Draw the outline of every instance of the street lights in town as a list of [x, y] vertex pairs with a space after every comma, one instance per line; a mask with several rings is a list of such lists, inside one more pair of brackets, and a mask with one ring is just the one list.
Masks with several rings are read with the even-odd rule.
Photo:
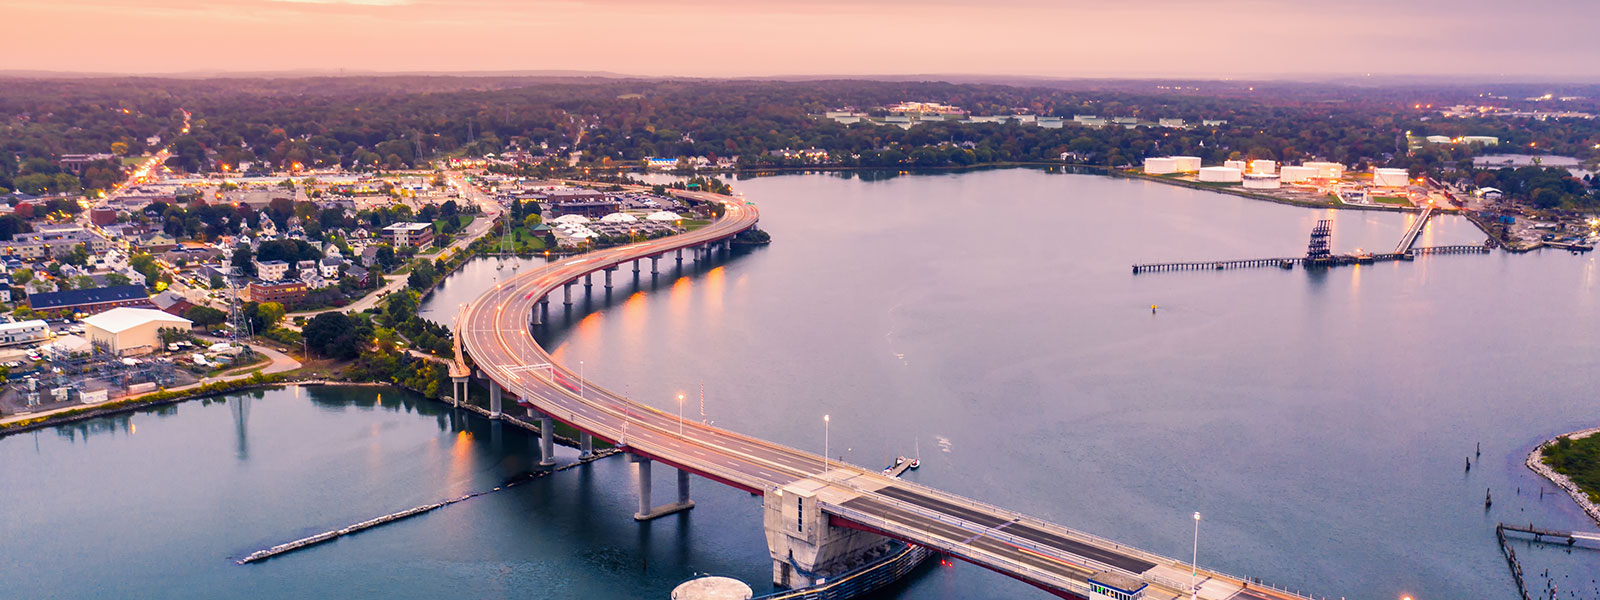
[[680, 393], [677, 397], [679, 408], [679, 432], [681, 438], [684, 432], [683, 425], [683, 409], [685, 397]]
[[1195, 586], [1195, 580], [1197, 576], [1197, 561], [1198, 539], [1198, 527], [1202, 517], [1200, 512], [1193, 512], [1193, 518], [1195, 526], [1194, 531], [1194, 541], [1191, 565], [1191, 580], [1190, 584], [1191, 594], [1191, 600], [1195, 599], [1197, 594], [1197, 590]]
[[579, 394], [580, 398], [584, 398], [584, 382], [583, 371], [584, 361], [580, 360]]

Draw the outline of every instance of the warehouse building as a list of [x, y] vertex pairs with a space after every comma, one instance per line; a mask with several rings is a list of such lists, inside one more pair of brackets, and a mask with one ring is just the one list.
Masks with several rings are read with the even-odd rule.
[[91, 343], [104, 346], [113, 353], [125, 355], [150, 353], [160, 346], [160, 329], [173, 328], [189, 331], [193, 321], [155, 309], [129, 308], [124, 307], [110, 310], [99, 314], [84, 318], [85, 335]]
[[1373, 185], [1379, 187], [1405, 187], [1409, 185], [1409, 174], [1406, 169], [1386, 168], [1378, 168], [1373, 170]]

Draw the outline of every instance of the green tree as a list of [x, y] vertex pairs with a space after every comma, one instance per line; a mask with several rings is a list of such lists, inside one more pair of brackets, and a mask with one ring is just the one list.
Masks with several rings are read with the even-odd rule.
[[194, 322], [194, 324], [203, 328], [209, 331], [216, 326], [226, 322], [228, 314], [222, 311], [206, 306], [194, 306], [184, 312], [184, 317]]
[[277, 326], [282, 320], [286, 312], [284, 307], [281, 303], [275, 302], [265, 302], [258, 305], [258, 314], [261, 318], [264, 329], [269, 330]]
[[354, 358], [359, 355], [359, 348], [356, 337], [356, 323], [349, 317], [343, 313], [335, 311], [320, 313], [306, 325], [303, 331], [307, 346], [324, 356], [336, 358]]

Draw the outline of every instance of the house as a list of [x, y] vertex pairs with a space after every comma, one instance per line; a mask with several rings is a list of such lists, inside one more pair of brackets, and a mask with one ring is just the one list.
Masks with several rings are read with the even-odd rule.
[[157, 309], [175, 316], [182, 316], [186, 314], [188, 310], [195, 307], [195, 305], [179, 294], [173, 291], [168, 290], [151, 297], [151, 301], [155, 305]]
[[308, 290], [314, 290], [328, 287], [328, 282], [316, 268], [299, 270], [298, 277]]
[[369, 270], [360, 266], [353, 264], [349, 264], [345, 269], [345, 275], [354, 279], [359, 286], [367, 286], [371, 284], [371, 275]]
[[153, 306], [143, 285], [125, 285], [34, 294], [29, 297], [29, 304], [35, 312], [45, 312], [63, 310], [79, 313], [97, 313], [120, 307], [149, 307]]
[[433, 223], [396, 223], [386, 227], [382, 231], [384, 239], [396, 247], [410, 246], [415, 247], [425, 247], [434, 241]]
[[318, 261], [314, 260], [301, 260], [296, 263], [295, 267], [296, 273], [303, 273], [307, 271], [318, 272]]
[[178, 241], [174, 238], [165, 234], [164, 232], [153, 232], [139, 236], [135, 244], [140, 250], [154, 254], [163, 253], [172, 250], [178, 246]]
[[337, 280], [339, 275], [340, 267], [344, 262], [342, 258], [334, 255], [322, 259], [319, 264], [321, 275], [325, 278], [333, 280]]
[[376, 246], [369, 246], [364, 248], [360, 252], [360, 262], [362, 266], [370, 268], [377, 264], [377, 256], [379, 248]]

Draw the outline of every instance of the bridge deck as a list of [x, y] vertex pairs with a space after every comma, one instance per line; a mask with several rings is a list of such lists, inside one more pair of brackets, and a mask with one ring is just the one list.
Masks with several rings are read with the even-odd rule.
[[[800, 480], [821, 480], [828, 490], [821, 507], [836, 518], [962, 558], [1062, 595], [1088, 596], [1084, 578], [1096, 571], [1112, 570], [1143, 578], [1172, 595], [1188, 593], [1176, 582], [1156, 575], [1187, 564], [935, 489], [887, 477], [875, 470], [835, 462], [825, 470], [820, 456], [704, 424], [678, 421], [677, 417], [588, 382], [580, 383], [574, 373], [555, 362], [528, 332], [530, 318], [547, 294], [592, 272], [679, 249], [723, 240], [755, 225], [759, 214], [754, 206], [710, 194], [687, 193], [696, 198], [725, 202], [726, 214], [711, 225], [689, 233], [600, 251], [513, 277], [466, 306], [456, 327], [465, 352], [485, 375], [540, 412], [609, 442], [624, 444], [627, 450], [738, 488], [762, 494]], [[1301, 600], [1303, 596], [1273, 591], [1267, 598]], [[550, 369], [528, 369], [527, 365], [549, 363]], [[1210, 572], [1216, 580], [1237, 580]]]

